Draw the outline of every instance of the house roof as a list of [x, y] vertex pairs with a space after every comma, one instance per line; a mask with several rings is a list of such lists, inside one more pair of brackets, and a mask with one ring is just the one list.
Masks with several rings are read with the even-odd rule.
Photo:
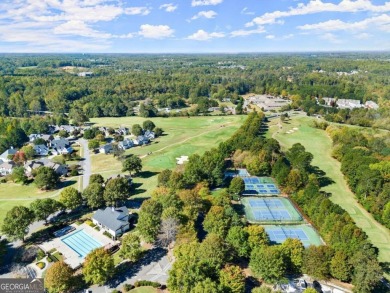
[[63, 138], [59, 138], [61, 139], [55, 139], [51, 141], [51, 145], [54, 147], [59, 148], [64, 148], [69, 146], [70, 144], [68, 140]]
[[[94, 219], [109, 229], [115, 231], [122, 227], [124, 225], [128, 223], [128, 217], [127, 217], [129, 213], [127, 208], [124, 205], [123, 207], [117, 208], [106, 207], [104, 210], [100, 209], [96, 211], [92, 218]], [[122, 220], [120, 220], [124, 218], [126, 219]]]
[[17, 150], [12, 148], [5, 151], [5, 152], [0, 155], [0, 158], [7, 159], [8, 159], [8, 156], [11, 155], [15, 155], [17, 152]]
[[0, 163], [0, 168], [5, 169], [13, 169], [15, 167], [15, 163], [12, 161], [8, 162], [4, 162]]

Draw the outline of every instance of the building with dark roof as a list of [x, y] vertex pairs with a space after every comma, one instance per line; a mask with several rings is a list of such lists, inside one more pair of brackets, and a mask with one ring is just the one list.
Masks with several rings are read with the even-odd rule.
[[115, 238], [121, 235], [130, 229], [129, 222], [129, 210], [124, 206], [117, 208], [111, 207], [107, 207], [104, 209], [100, 209], [96, 211], [92, 217], [93, 223], [97, 225], [106, 231], [110, 234]]

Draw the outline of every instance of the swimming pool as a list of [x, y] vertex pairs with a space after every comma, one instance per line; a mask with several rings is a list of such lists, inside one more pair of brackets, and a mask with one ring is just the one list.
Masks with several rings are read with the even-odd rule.
[[63, 242], [74, 251], [78, 254], [80, 258], [84, 258], [88, 253], [97, 248], [99, 248], [103, 246], [102, 244], [94, 239], [88, 234], [83, 230], [79, 230], [69, 235], [62, 238], [61, 239], [62, 243]]

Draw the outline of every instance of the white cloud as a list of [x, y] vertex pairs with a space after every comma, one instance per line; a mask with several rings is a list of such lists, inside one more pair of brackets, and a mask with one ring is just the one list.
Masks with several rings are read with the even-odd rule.
[[269, 39], [275, 39], [275, 36], [273, 35], [268, 35], [264, 38]]
[[217, 5], [222, 3], [224, 1], [222, 0], [192, 0], [192, 2], [191, 4], [193, 7], [198, 6], [202, 6]]
[[209, 40], [215, 38], [221, 38], [225, 37], [225, 34], [220, 32], [217, 32], [209, 33], [201, 29], [202, 30], [199, 30], [193, 34], [187, 37], [187, 39], [200, 41], [204, 41]]
[[331, 20], [314, 24], [306, 24], [298, 27], [299, 29], [304, 30], [327, 31], [332, 31], [349, 30], [354, 31], [365, 30], [369, 28], [376, 27], [387, 32], [387, 28], [390, 24], [390, 16], [387, 14], [382, 14], [377, 16], [364, 19], [364, 20], [353, 22], [345, 22], [338, 19], [336, 20]]
[[368, 39], [372, 37], [372, 35], [368, 33], [361, 33], [354, 36], [356, 39], [364, 40]]
[[249, 15], [253, 15], [256, 13], [251, 11], [250, 10], [249, 12], [248, 7], [244, 7], [241, 11], [241, 14]]
[[165, 38], [172, 37], [175, 31], [168, 26], [166, 25], [155, 25], [145, 24], [140, 26], [140, 28], [139, 35], [143, 36], [145, 38], [157, 39], [161, 39]]
[[125, 9], [125, 14], [130, 15], [142, 15], [144, 16], [150, 14], [151, 10], [147, 7], [130, 7]]
[[337, 38], [337, 36], [331, 33], [326, 33], [320, 36], [321, 39], [329, 41], [329, 42], [337, 44], [342, 43], [342, 41], [341, 40]]
[[362, 11], [371, 12], [375, 12], [377, 13], [390, 11], [390, 2], [386, 2], [382, 5], [376, 5], [372, 4], [370, 0], [343, 0], [336, 4], [328, 2], [324, 2], [321, 0], [310, 0], [307, 4], [299, 3], [297, 6], [286, 11], [277, 11], [266, 13], [261, 16], [254, 18], [251, 22], [247, 23], [247, 27], [255, 25], [260, 25], [280, 23], [281, 19], [286, 17], [303, 15], [320, 13], [325, 12], [346, 12], [353, 13]]
[[159, 7], [159, 9], [163, 9], [167, 12], [174, 12], [178, 7], [178, 6], [171, 3], [166, 3], [168, 4], [164, 4]]
[[237, 30], [233, 31], [230, 33], [231, 37], [237, 37], [246, 36], [254, 34], [261, 34], [266, 32], [264, 28], [265, 27], [260, 26], [256, 29], [248, 30]]
[[199, 12], [191, 18], [191, 20], [195, 20], [201, 18], [205, 18], [210, 19], [214, 18], [218, 15], [215, 11], [211, 10], [207, 11], [201, 11]]
[[95, 30], [88, 26], [82, 21], [78, 20], [71, 20], [58, 26], [54, 28], [54, 32], [55, 34], [64, 35], [76, 35], [86, 37], [107, 39], [112, 37], [112, 35], [107, 33], [103, 33]]

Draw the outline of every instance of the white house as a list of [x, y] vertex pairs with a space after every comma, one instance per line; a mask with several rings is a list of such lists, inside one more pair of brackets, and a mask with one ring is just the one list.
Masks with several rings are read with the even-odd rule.
[[113, 151], [113, 147], [112, 144], [106, 144], [104, 145], [99, 148], [99, 152], [101, 153], [108, 154], [112, 152]]
[[10, 162], [4, 162], [0, 163], [0, 174], [1, 176], [5, 176], [11, 174], [12, 174], [13, 168], [15, 168], [15, 163], [12, 161], [8, 161]]
[[100, 209], [96, 211], [92, 217], [93, 223], [97, 225], [106, 231], [110, 234], [115, 238], [121, 235], [130, 229], [129, 222], [129, 210], [124, 206], [119, 208], [109, 207], [104, 208], [106, 209]]
[[365, 105], [364, 103], [365, 108], [372, 109], [376, 110], [379, 109], [379, 105], [376, 103], [372, 101], [366, 101]]
[[138, 138], [133, 139], [134, 145], [140, 145], [147, 144], [151, 141], [146, 137], [141, 135], [141, 136], [136, 137]]
[[123, 150], [125, 150], [130, 148], [134, 146], [134, 144], [132, 140], [127, 138], [123, 140], [118, 143], [118, 148], [119, 148]]
[[14, 156], [17, 152], [17, 150], [12, 147], [11, 148], [7, 150], [3, 153], [0, 155], [0, 159], [4, 162], [8, 162], [13, 160], [8, 157]]
[[150, 140], [155, 138], [155, 133], [152, 131], [148, 130], [144, 133], [144, 137], [148, 138]]

